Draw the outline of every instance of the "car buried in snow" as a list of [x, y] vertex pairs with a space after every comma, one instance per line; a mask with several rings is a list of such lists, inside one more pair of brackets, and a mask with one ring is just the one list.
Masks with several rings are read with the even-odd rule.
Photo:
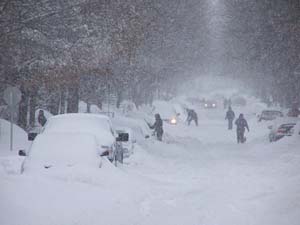
[[275, 120], [277, 118], [282, 117], [284, 116], [282, 112], [277, 110], [263, 110], [261, 114], [258, 117], [258, 122], [264, 121], [268, 121]]
[[288, 117], [284, 118], [279, 118], [274, 121], [273, 125], [270, 125], [268, 128], [270, 129], [269, 136], [269, 141], [272, 142], [278, 141], [284, 137], [288, 137], [293, 135], [294, 134], [296, 125], [299, 124], [300, 120], [299, 118], [293, 118]]
[[75, 114], [66, 114], [54, 116], [49, 118], [43, 130], [40, 134], [32, 133], [28, 133], [28, 139], [34, 142], [27, 153], [23, 150], [19, 151], [19, 156], [28, 156], [28, 160], [25, 160], [24, 169], [29, 162], [39, 162], [38, 165], [44, 168], [51, 168], [60, 165], [68, 166], [80, 164], [84, 162], [92, 164], [101, 159], [101, 157], [107, 157], [112, 162], [117, 163], [117, 161], [122, 162], [123, 158], [122, 142], [128, 141], [128, 133], [120, 133], [117, 135], [113, 128], [110, 119], [106, 116], [102, 115], [77, 113]]

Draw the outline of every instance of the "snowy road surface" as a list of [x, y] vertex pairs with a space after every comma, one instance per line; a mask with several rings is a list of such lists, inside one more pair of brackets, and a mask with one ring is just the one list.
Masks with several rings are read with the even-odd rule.
[[168, 225], [300, 225], [300, 157], [299, 140], [283, 140], [277, 143], [268, 144], [267, 137], [268, 130], [264, 124], [258, 124], [254, 117], [249, 120], [250, 132], [247, 136], [247, 143], [243, 145], [236, 144], [234, 131], [227, 131], [223, 116], [216, 119], [213, 112], [210, 120], [200, 121], [199, 127], [192, 126], [188, 127], [182, 123], [177, 126], [165, 126], [166, 133], [164, 144], [153, 140], [145, 140], [137, 145], [133, 156], [127, 160], [123, 166], [115, 168], [106, 163], [100, 171], [70, 171], [65, 174], [47, 175], [43, 174], [35, 175], [30, 174], [14, 175], [1, 172], [0, 189], [0, 225], [100, 225], [151, 225], [155, 224]]

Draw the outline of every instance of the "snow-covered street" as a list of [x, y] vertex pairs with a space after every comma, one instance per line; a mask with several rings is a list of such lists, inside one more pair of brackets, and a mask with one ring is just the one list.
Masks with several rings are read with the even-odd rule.
[[300, 0], [280, 1], [266, 0], [98, 0], [0, 0], [0, 225], [300, 225]]
[[165, 139], [163, 143], [151, 139], [138, 142], [134, 154], [121, 165], [116, 168], [107, 162], [102, 168], [96, 171], [79, 171], [71, 170], [63, 174], [13, 174], [1, 173], [0, 209], [1, 213], [0, 224], [7, 225], [32, 225], [45, 224], [58, 225], [63, 224], [76, 225], [80, 224], [141, 225], [160, 224], [177, 225], [257, 225], [264, 224], [281, 225], [285, 224], [298, 225], [300, 220], [300, 179], [299, 168], [300, 163], [299, 140], [295, 138], [269, 144], [267, 137], [268, 130], [265, 124], [257, 123], [255, 116], [249, 118], [250, 133], [246, 134], [248, 139], [246, 144], [236, 145], [235, 131], [228, 131], [226, 122], [223, 117], [223, 110], [206, 112], [208, 119], [200, 120], [199, 126], [188, 126], [183, 123], [165, 126]]

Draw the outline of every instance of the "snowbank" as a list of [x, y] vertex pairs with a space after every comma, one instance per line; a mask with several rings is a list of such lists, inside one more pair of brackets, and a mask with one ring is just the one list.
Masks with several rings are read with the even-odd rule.
[[14, 138], [13, 145], [13, 151], [10, 151], [10, 122], [6, 120], [0, 119], [0, 156], [12, 155], [16, 155], [20, 149], [26, 149], [29, 147], [30, 143], [27, 139], [27, 134], [23, 129], [18, 126], [14, 124], [13, 127], [13, 134]]

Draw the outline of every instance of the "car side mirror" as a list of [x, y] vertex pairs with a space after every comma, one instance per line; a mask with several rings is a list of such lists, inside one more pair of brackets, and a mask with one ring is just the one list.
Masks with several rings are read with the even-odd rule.
[[116, 139], [117, 142], [127, 142], [129, 139], [129, 134], [127, 133], [119, 133], [118, 137]]
[[39, 133], [35, 133], [31, 132], [33, 133], [28, 133], [28, 139], [29, 141], [33, 141], [35, 139], [38, 134]]
[[27, 156], [26, 151], [24, 150], [19, 150], [18, 155], [21, 156]]
[[146, 135], [145, 138], [146, 139], [150, 138], [150, 136], [148, 135]]

